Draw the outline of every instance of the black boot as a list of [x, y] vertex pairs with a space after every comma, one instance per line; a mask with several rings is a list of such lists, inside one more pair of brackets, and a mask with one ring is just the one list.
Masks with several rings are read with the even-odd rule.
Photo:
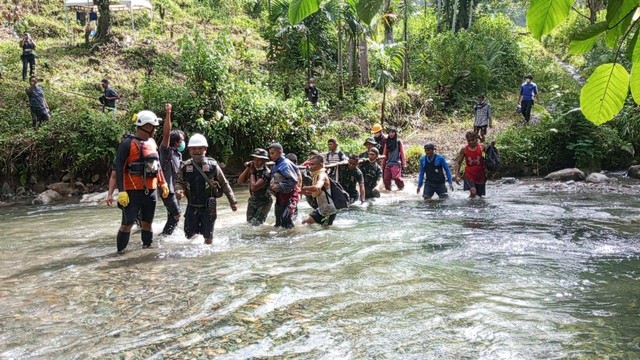
[[166, 223], [163, 230], [162, 234], [167, 235], [171, 235], [175, 229], [179, 221], [174, 218], [173, 216], [169, 215]]
[[128, 244], [130, 236], [130, 232], [125, 232], [119, 231], [117, 237], [117, 252], [119, 253], [123, 253]]
[[151, 231], [141, 230], [141, 235], [143, 244], [143, 248], [147, 248], [151, 247], [153, 234]]

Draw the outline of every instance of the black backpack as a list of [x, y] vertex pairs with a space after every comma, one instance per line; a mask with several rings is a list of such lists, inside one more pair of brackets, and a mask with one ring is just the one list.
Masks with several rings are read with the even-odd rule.
[[495, 142], [486, 148], [485, 161], [485, 166], [489, 172], [497, 172], [500, 167], [500, 156], [499, 152], [495, 146]]
[[337, 209], [345, 209], [349, 207], [350, 201], [350, 197], [348, 193], [344, 189], [335, 179], [329, 178], [331, 186], [331, 197], [336, 208]]

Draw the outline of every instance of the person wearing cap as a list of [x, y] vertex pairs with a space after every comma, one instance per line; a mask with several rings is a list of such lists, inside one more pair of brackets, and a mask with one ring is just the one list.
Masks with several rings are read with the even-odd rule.
[[50, 120], [50, 113], [49, 106], [45, 98], [44, 89], [38, 84], [38, 80], [35, 76], [31, 76], [29, 80], [31, 85], [26, 89], [26, 93], [28, 97], [29, 101], [30, 109], [32, 117], [33, 128], [37, 130], [40, 124], [46, 121]]
[[475, 198], [476, 196], [483, 197], [486, 192], [486, 174], [484, 154], [485, 150], [482, 144], [479, 143], [478, 136], [475, 132], [470, 131], [465, 134], [467, 145], [461, 148], [457, 157], [454, 171], [457, 184], [460, 179], [460, 169], [463, 161], [465, 161], [465, 167], [463, 176], [464, 182], [464, 190], [470, 191], [470, 198]]
[[157, 198], [156, 189], [161, 189], [161, 197], [165, 200], [169, 195], [169, 189], [166, 183], [159, 159], [158, 149], [153, 137], [159, 122], [158, 118], [152, 111], [144, 110], [134, 115], [135, 133], [124, 138], [118, 147], [115, 161], [116, 181], [119, 192], [117, 202], [122, 211], [122, 221], [117, 237], [117, 253], [122, 253], [128, 244], [132, 227], [140, 213], [141, 240], [142, 238], [143, 248], [151, 247], [153, 235], [151, 228], [155, 213]]
[[376, 198], [380, 198], [380, 193], [378, 189], [377, 190], [379, 182], [382, 177], [382, 170], [378, 162], [379, 153], [377, 147], [371, 147], [368, 151], [366, 159], [361, 159], [360, 165], [359, 165], [363, 175], [364, 181], [365, 199]]
[[20, 41], [20, 46], [22, 50], [21, 58], [23, 66], [22, 69], [22, 80], [25, 81], [27, 73], [27, 67], [29, 67], [29, 75], [33, 77], [35, 70], [35, 62], [36, 58], [35, 54], [36, 44], [29, 33], [25, 32], [23, 37]]
[[384, 147], [386, 143], [387, 136], [384, 135], [382, 126], [377, 123], [372, 126], [371, 133], [373, 136], [374, 141], [376, 142], [376, 146], [379, 152], [379, 154], [383, 154], [384, 152]]
[[272, 143], [268, 149], [270, 159], [275, 162], [271, 171], [272, 177], [270, 189], [275, 195], [276, 200], [274, 205], [275, 219], [276, 217], [275, 227], [294, 228], [294, 218], [295, 210], [299, 201], [298, 182], [298, 168], [290, 160], [286, 159], [282, 145], [278, 143]]
[[217, 216], [217, 198], [226, 195], [233, 212], [237, 211], [237, 202], [233, 192], [221, 168], [213, 158], [206, 156], [208, 145], [207, 139], [201, 134], [196, 133], [189, 138], [188, 148], [191, 158], [183, 163], [178, 174], [175, 190], [178, 200], [186, 195], [188, 201], [184, 219], [184, 231], [187, 238], [192, 239], [199, 234], [203, 235], [205, 244], [212, 244], [214, 227]]
[[349, 195], [351, 204], [352, 203], [359, 199], [361, 203], [364, 203], [365, 199], [364, 177], [362, 172], [358, 167], [360, 158], [356, 154], [349, 156], [348, 164], [345, 168], [340, 170], [339, 179], [339, 183]]
[[109, 110], [111, 111], [116, 110], [116, 100], [118, 100], [122, 97], [111, 87], [110, 87], [108, 79], [104, 78], [101, 81], [101, 86], [103, 89], [103, 95], [98, 99], [102, 105], [102, 111]]
[[254, 159], [245, 163], [245, 168], [238, 178], [238, 184], [242, 184], [249, 183], [250, 196], [247, 207], [247, 222], [255, 226], [263, 224], [267, 217], [273, 202], [269, 189], [269, 184], [271, 180], [271, 173], [265, 162], [269, 161], [268, 152], [264, 149], [256, 148], [251, 156]]
[[525, 82], [521, 85], [520, 94], [518, 100], [518, 104], [521, 108], [521, 112], [524, 118], [526, 124], [528, 124], [530, 120], [531, 110], [534, 104], [534, 100], [538, 101], [538, 92], [537, 85], [532, 82], [533, 77], [530, 73], [525, 76]]
[[419, 172], [418, 185], [416, 193], [419, 194], [424, 183], [423, 199], [431, 199], [435, 193], [440, 198], [444, 198], [448, 197], [447, 188], [445, 185], [445, 180], [449, 185], [449, 189], [453, 191], [452, 181], [452, 176], [447, 162], [444, 156], [435, 153], [436, 146], [430, 142], [424, 145], [425, 154], [420, 159], [420, 168]]
[[181, 215], [179, 202], [175, 194], [175, 181], [182, 162], [182, 153], [185, 149], [185, 135], [183, 131], [176, 129], [172, 130], [171, 116], [172, 112], [172, 105], [168, 103], [165, 106], [165, 119], [163, 125], [163, 137], [159, 152], [162, 169], [169, 188], [170, 194], [163, 202], [167, 211], [167, 221], [163, 229], [162, 234], [167, 235], [171, 235], [178, 223]]
[[387, 191], [391, 191], [391, 182], [394, 181], [398, 189], [401, 190], [404, 188], [404, 183], [402, 179], [402, 170], [406, 168], [406, 159], [402, 142], [398, 139], [396, 127], [390, 127], [388, 130], [388, 136], [386, 140], [383, 153], [385, 160], [383, 160], [384, 165], [383, 169], [383, 180], [384, 186]]
[[368, 157], [369, 150], [377, 146], [377, 143], [373, 137], [368, 137], [365, 141], [363, 145], [364, 146], [366, 147], [366, 151], [363, 152], [358, 156], [363, 159], [367, 159]]

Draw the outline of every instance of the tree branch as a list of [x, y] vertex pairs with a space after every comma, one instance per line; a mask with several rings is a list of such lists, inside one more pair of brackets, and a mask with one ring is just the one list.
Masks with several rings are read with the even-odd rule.
[[573, 5], [571, 9], [573, 10], [579, 15], [585, 18], [590, 21], [591, 21], [590, 17], [589, 17], [582, 13], [574, 6]]

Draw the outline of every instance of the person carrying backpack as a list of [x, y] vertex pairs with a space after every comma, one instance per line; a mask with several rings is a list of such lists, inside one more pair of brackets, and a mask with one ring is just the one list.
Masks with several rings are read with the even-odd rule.
[[312, 224], [316, 223], [325, 226], [331, 226], [336, 217], [337, 210], [332, 197], [332, 191], [331, 182], [324, 166], [324, 158], [320, 155], [313, 155], [310, 159], [311, 164], [309, 166], [312, 178], [311, 185], [302, 186], [302, 194], [311, 196], [316, 199], [318, 205], [311, 214], [303, 220], [303, 224]]

